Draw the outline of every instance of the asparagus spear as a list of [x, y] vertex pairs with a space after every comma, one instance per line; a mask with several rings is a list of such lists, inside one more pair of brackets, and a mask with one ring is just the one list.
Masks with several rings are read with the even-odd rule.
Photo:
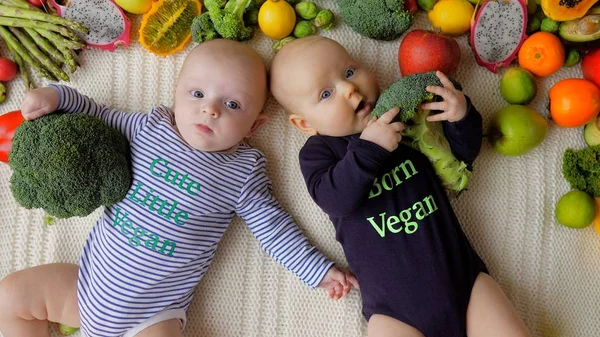
[[65, 38], [61, 35], [54, 32], [50, 30], [43, 29], [35, 29], [37, 33], [38, 33], [53, 43], [57, 48], [62, 46], [66, 48], [73, 49], [82, 49], [85, 45], [83, 42], [75, 41]]
[[24, 62], [32, 66], [44, 77], [54, 81], [58, 80], [51, 74], [53, 73], [48, 72], [38, 60], [32, 57], [19, 41], [3, 26], [0, 26], [0, 37], [2, 37], [7, 45], [13, 50], [22, 58]]
[[87, 34], [89, 29], [84, 25], [78, 22], [72, 20], [49, 14], [40, 11], [36, 11], [20, 8], [0, 4], [0, 15], [6, 17], [20, 18], [22, 19], [35, 20], [52, 23], [65, 26], [82, 33]]
[[28, 28], [23, 28], [30, 36], [41, 49], [46, 52], [47, 55], [53, 60], [56, 65], [60, 67], [64, 63], [64, 59], [60, 57], [62, 53], [57, 49], [43, 37], [38, 34], [34, 29]]
[[44, 65], [55, 77], [59, 78], [64, 81], [69, 81], [69, 76], [48, 57], [48, 56], [38, 49], [38, 47], [34, 41], [26, 34], [18, 28], [10, 27], [11, 31], [28, 51]]
[[4, 102], [6, 98], [6, 90], [4, 85], [0, 82], [0, 103]]
[[67, 66], [70, 72], [73, 73], [77, 68], [78, 64], [75, 58], [72, 53], [71, 49], [66, 48], [62, 47], [58, 47], [58, 48], [64, 57], [64, 62]]
[[9, 49], [13, 56], [13, 58], [18, 65], [19, 67], [19, 71], [22, 77], [23, 82], [26, 89], [27, 90], [33, 89], [36, 87], [35, 86], [31, 78], [29, 71], [20, 55], [8, 44], [7, 45], [8, 49]]
[[0, 26], [19, 27], [24, 27], [49, 30], [57, 32], [77, 42], [81, 38], [71, 30], [65, 27], [51, 23], [46, 22], [42, 21], [37, 21], [26, 19], [17, 18], [0, 16]]

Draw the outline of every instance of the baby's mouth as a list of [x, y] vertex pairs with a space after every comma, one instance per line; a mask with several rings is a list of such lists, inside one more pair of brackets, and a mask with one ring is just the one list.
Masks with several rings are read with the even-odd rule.
[[368, 102], [366, 102], [363, 98], [355, 109], [355, 114], [358, 114], [362, 112], [366, 112], [368, 113], [371, 111], [372, 107], [372, 105]]
[[213, 133], [213, 130], [209, 127], [207, 125], [201, 124], [195, 124], [195, 129], [198, 131], [205, 133]]

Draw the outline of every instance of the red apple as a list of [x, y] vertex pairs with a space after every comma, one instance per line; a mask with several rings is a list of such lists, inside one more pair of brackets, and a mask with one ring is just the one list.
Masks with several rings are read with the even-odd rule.
[[461, 54], [459, 45], [454, 38], [437, 33], [433, 31], [421, 30], [413, 30], [406, 35], [399, 46], [398, 59], [401, 74], [404, 76], [417, 73], [421, 73], [438, 70], [448, 75], [454, 75], [459, 65]]
[[43, 7], [44, 0], [28, 0], [29, 3], [35, 6], [39, 7]]
[[405, 10], [413, 14], [415, 14], [418, 10], [417, 0], [406, 0], [404, 3], [404, 10]]
[[581, 65], [584, 78], [594, 83], [600, 88], [600, 48], [589, 51], [584, 57]]

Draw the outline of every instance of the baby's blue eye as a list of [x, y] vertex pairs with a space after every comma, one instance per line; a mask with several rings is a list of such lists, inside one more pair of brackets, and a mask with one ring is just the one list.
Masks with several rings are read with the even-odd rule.
[[195, 90], [193, 91], [191, 91], [192, 96], [196, 98], [203, 98], [204, 96], [204, 95], [201, 91]]
[[233, 109], [237, 109], [239, 106], [237, 102], [233, 101], [228, 101], [225, 103], [228, 108]]
[[321, 99], [326, 99], [330, 97], [331, 96], [331, 92], [330, 90], [326, 90], [321, 93]]
[[352, 77], [355, 73], [355, 68], [350, 68], [346, 70], [345, 77], [348, 78]]

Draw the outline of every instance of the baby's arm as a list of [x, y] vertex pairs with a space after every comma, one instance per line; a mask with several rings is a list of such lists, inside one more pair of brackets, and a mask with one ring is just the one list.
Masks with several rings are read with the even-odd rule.
[[133, 113], [129, 113], [113, 109], [97, 103], [90, 98], [69, 87], [60, 85], [53, 84], [48, 87], [35, 89], [27, 93], [21, 107], [24, 118], [29, 120], [37, 118], [52, 112], [56, 110], [60, 110], [67, 113], [79, 113], [86, 114], [101, 119], [104, 123], [119, 130], [130, 140], [134, 137], [138, 130], [147, 122], [148, 114], [139, 112]]
[[442, 126], [446, 137], [454, 154], [459, 160], [463, 161], [469, 165], [471, 165], [478, 155], [480, 151], [483, 137], [482, 126], [482, 116], [472, 104], [469, 98], [465, 96], [467, 103], [467, 112], [465, 117], [459, 121], [455, 122], [442, 121]]
[[291, 216], [285, 211], [271, 193], [271, 183], [266, 173], [266, 161], [264, 157], [260, 156], [251, 171], [241, 192], [236, 210], [237, 214], [245, 221], [253, 234], [259, 241], [262, 247], [268, 254], [312, 288], [316, 288], [321, 282], [333, 264], [320, 252], [313, 246], [309, 244], [308, 240], [294, 222]]

